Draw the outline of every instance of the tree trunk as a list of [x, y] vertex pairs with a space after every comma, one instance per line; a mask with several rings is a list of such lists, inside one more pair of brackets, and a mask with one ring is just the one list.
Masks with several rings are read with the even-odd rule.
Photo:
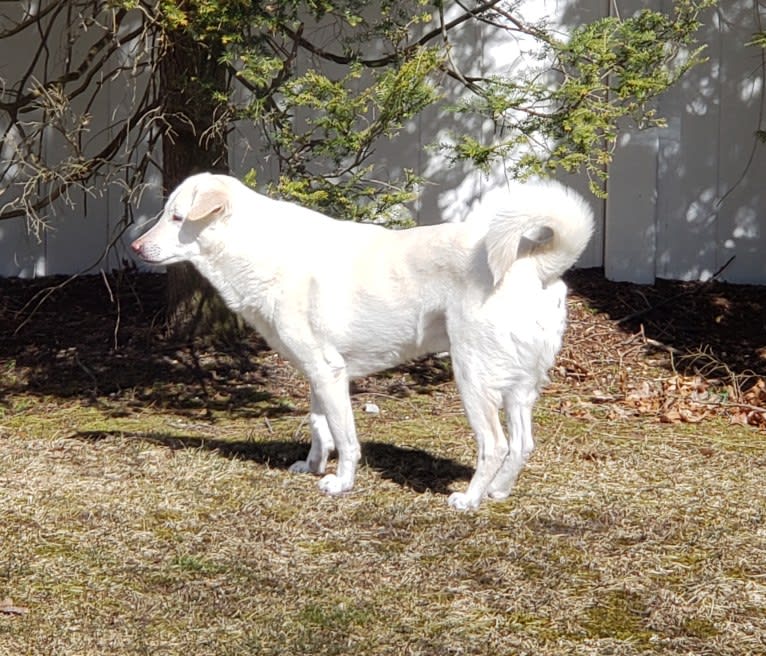
[[[206, 171], [228, 172], [228, 155], [224, 132], [209, 129], [215, 120], [215, 115], [219, 105], [213, 97], [213, 92], [226, 92], [226, 68], [219, 63], [221, 50], [196, 41], [187, 32], [177, 31], [167, 35], [167, 44], [160, 61], [160, 82], [164, 97], [164, 114], [168, 127], [163, 137], [163, 185], [166, 198], [188, 175]], [[189, 341], [204, 334], [219, 340], [241, 335], [242, 324], [225, 306], [210, 284], [189, 263], [168, 266], [168, 331], [177, 338]]]

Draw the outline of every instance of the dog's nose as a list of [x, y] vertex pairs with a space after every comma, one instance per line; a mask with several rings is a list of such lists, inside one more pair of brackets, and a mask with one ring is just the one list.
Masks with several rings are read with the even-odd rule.
[[135, 241], [131, 243], [130, 247], [136, 254], [140, 256], [142, 255], [143, 245], [140, 241], [141, 240], [135, 240]]

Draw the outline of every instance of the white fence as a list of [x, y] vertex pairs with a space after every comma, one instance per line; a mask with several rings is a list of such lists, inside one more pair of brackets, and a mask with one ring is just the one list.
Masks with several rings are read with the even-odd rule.
[[734, 282], [766, 284], [766, 236], [763, 228], [766, 215], [766, 145], [760, 144], [756, 132], [763, 129], [764, 65], [762, 49], [747, 45], [756, 30], [760, 4], [744, 0], [722, 2], [708, 15], [702, 36], [708, 61], [690, 72], [680, 85], [662, 97], [658, 111], [669, 119], [667, 129], [624, 134], [610, 171], [609, 197], [605, 210], [604, 265], [609, 278], [649, 282], [656, 277], [675, 279], [706, 279], [723, 267], [722, 278]]
[[[766, 127], [763, 123], [764, 68], [761, 49], [745, 45], [756, 30], [758, 4], [750, 0], [731, 0], [708, 12], [700, 40], [707, 44], [707, 60], [660, 100], [659, 112], [668, 119], [668, 128], [623, 132], [610, 171], [607, 202], [591, 198], [599, 224], [596, 235], [580, 264], [584, 266], [603, 266], [610, 279], [650, 282], [656, 277], [694, 280], [708, 278], [719, 270], [722, 280], [766, 284], [765, 234], [762, 227], [766, 206], [766, 157], [755, 133]], [[38, 237], [30, 233], [23, 218], [0, 222], [0, 276], [41, 276], [120, 267], [130, 256], [126, 245], [140, 228], [129, 229], [101, 259], [125, 213], [119, 187], [97, 195], [74, 197], [74, 208], [59, 203], [50, 229]], [[422, 117], [407, 133], [379, 154], [382, 166], [413, 168], [429, 181], [412, 210], [420, 222], [454, 220], [465, 214], [488, 186], [498, 183], [466, 168], [452, 168], [427, 146], [437, 138], [445, 118], [433, 114]], [[671, 3], [659, 0], [650, 2], [602, 0], [530, 0], [528, 10], [554, 17], [564, 29], [618, 9], [623, 15], [646, 6], [663, 7]], [[260, 163], [252, 136], [242, 132], [231, 135], [231, 168], [236, 174]], [[494, 50], [475, 33], [467, 41], [484, 47], [482, 60], [507, 71], [518, 64], [518, 50], [506, 45]], [[160, 179], [156, 178], [132, 210], [137, 225], [148, 222], [161, 206]], [[18, 43], [13, 54], [0, 51], [0, 78], [11, 79], [25, 43]], [[127, 98], [112, 94], [94, 108], [94, 123], [122, 107]], [[566, 180], [584, 191], [583, 180]]]

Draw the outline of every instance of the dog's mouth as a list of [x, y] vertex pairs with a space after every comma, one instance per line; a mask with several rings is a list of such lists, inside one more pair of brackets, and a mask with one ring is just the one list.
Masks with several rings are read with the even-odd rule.
[[131, 244], [131, 248], [136, 255], [144, 262], [149, 264], [160, 265], [167, 263], [173, 258], [171, 257], [163, 257], [160, 249], [150, 244], [147, 244], [138, 239]]

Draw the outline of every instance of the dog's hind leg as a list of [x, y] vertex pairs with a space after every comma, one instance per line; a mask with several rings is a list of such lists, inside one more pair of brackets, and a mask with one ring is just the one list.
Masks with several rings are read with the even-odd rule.
[[311, 397], [310, 425], [311, 431], [311, 446], [306, 459], [297, 461], [289, 468], [290, 472], [299, 473], [324, 474], [329, 456], [334, 448], [334, 441], [326, 417], [323, 413], [313, 391]]
[[476, 439], [478, 454], [476, 470], [465, 493], [457, 492], [451, 494], [448, 501], [450, 506], [459, 510], [469, 510], [477, 508], [484, 497], [490, 483], [505, 460], [508, 449], [508, 443], [498, 416], [499, 408], [499, 399], [495, 399], [496, 394], [465, 381], [461, 382], [456, 368], [456, 374], [466, 414]]
[[[316, 406], [325, 420], [337, 451], [338, 463], [336, 473], [325, 475], [319, 482], [320, 489], [329, 494], [339, 494], [351, 489], [354, 483], [356, 467], [361, 455], [356, 432], [348, 385], [349, 381], [344, 369], [335, 369], [331, 374], [311, 381], [312, 397], [316, 402]], [[324, 442], [320, 444], [319, 457], [328, 443]]]
[[488, 488], [487, 494], [490, 498], [498, 500], [504, 499], [509, 496], [516, 481], [528, 458], [534, 449], [534, 442], [532, 432], [532, 410], [537, 394], [533, 391], [529, 392], [509, 391], [504, 394], [504, 407], [508, 424], [509, 434], [509, 450], [503, 463]]

